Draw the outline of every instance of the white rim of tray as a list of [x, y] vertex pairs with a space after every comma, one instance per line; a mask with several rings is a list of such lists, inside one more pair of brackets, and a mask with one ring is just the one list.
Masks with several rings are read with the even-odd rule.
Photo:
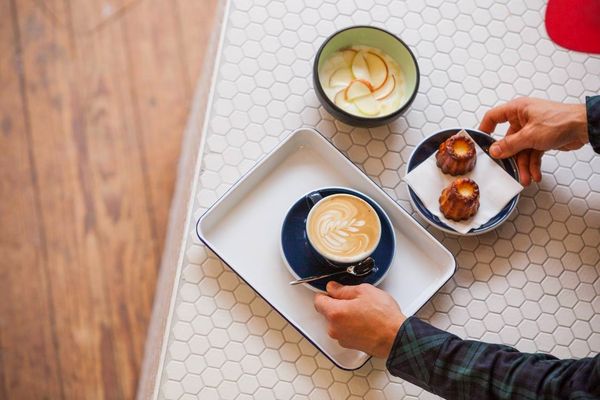
[[329, 360], [337, 367], [346, 371], [354, 371], [363, 367], [372, 357], [369, 355], [362, 364], [355, 368], [347, 368], [342, 366], [332, 357], [314, 340], [310, 337], [291, 320], [281, 312], [257, 290], [234, 268], [227, 262], [220, 257], [218, 252], [214, 248], [208, 241], [204, 240], [198, 232], [198, 226], [202, 220], [209, 211], [223, 202], [229, 194], [234, 190], [251, 174], [269, 159], [270, 155], [276, 152], [295, 136], [297, 132], [308, 130], [315, 134], [329, 146], [342, 155], [349, 165], [366, 178], [374, 185], [375, 189], [380, 191], [383, 195], [387, 197], [398, 207], [400, 211], [415, 222], [415, 226], [431, 239], [439, 244], [448, 254], [452, 261], [452, 272], [439, 288], [432, 293], [424, 303], [410, 315], [414, 315], [450, 280], [457, 270], [456, 258], [447, 248], [419, 223], [419, 221], [415, 218], [402, 207], [390, 196], [370, 177], [366, 174], [335, 146], [323, 135], [315, 129], [311, 127], [302, 127], [293, 131], [284, 138], [273, 150], [266, 154], [248, 171], [244, 174], [218, 199], [197, 218], [194, 230], [197, 238], [229, 268], [264, 301], [283, 318], [286, 322], [292, 326], [307, 340], [314, 346]]

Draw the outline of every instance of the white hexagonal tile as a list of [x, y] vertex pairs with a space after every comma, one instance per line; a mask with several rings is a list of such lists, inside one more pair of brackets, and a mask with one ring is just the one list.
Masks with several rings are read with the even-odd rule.
[[[216, 84], [207, 117], [206, 143], [193, 212], [196, 219], [290, 131], [303, 125], [315, 127], [410, 211], [405, 182], [401, 182], [405, 165], [415, 145], [436, 130], [450, 126], [476, 126], [487, 109], [513, 97], [530, 95], [562, 101], [580, 101], [585, 93], [600, 91], [599, 60], [561, 49], [544, 36], [542, 2], [440, 2], [436, 0], [417, 2], [281, 0], [251, 2], [231, 0]], [[497, 231], [474, 238], [455, 238], [428, 228], [457, 256], [459, 268], [451, 280], [418, 315], [435, 325], [468, 337], [514, 345], [522, 351], [546, 351], [558, 356], [581, 357], [600, 351], [600, 300], [600, 280], [596, 266], [600, 260], [600, 161], [588, 147], [574, 152], [547, 152], [542, 163], [543, 181], [524, 190], [516, 212]], [[186, 248], [161, 383], [160, 398], [244, 399], [257, 398], [434, 398], [427, 393], [384, 372], [385, 364], [376, 359], [354, 373], [339, 370], [192, 235]], [[311, 63], [319, 44], [335, 30], [358, 23], [405, 27], [399, 33], [418, 56], [421, 69], [421, 87], [410, 109], [392, 125], [374, 129], [357, 129], [335, 120], [320, 106], [312, 88]], [[499, 126], [493, 136], [500, 139], [507, 127]]]

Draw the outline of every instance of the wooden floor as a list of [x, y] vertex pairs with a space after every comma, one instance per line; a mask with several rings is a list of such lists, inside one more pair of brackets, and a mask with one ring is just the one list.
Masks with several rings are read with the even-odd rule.
[[202, 67], [203, 55], [211, 32], [217, 0], [0, 0], [0, 399], [132, 399], [135, 394], [169, 211], [182, 135], [196, 80]]

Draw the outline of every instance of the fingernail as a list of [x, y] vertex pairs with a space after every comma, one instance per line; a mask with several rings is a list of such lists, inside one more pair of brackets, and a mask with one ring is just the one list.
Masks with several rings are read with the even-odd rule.
[[329, 288], [336, 289], [342, 286], [341, 284], [335, 281], [329, 281], [327, 285]]
[[490, 148], [490, 154], [494, 157], [498, 157], [501, 155], [501, 151], [499, 145], [495, 144], [492, 144]]

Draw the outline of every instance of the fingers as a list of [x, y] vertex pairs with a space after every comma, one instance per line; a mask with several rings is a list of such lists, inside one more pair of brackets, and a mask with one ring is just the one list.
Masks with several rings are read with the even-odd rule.
[[[499, 147], [492, 144], [492, 145], [489, 150], [492, 157], [497, 158], [501, 155], [501, 151]], [[511, 124], [508, 129], [505, 136], [509, 136], [519, 131], [520, 127], [516, 124]]]
[[359, 286], [354, 286], [350, 285], [346, 286], [340, 284], [334, 281], [329, 281], [326, 287], [327, 293], [332, 297], [336, 299], [345, 300], [355, 299], [358, 295], [360, 290]]
[[530, 165], [530, 150], [522, 151], [516, 155], [516, 159], [519, 173], [520, 181], [522, 185], [527, 186], [531, 183], [531, 179], [529, 167]]
[[[500, 157], [502, 153], [501, 148], [493, 144], [491, 145], [489, 151], [490, 151], [490, 155], [495, 158], [500, 158]], [[505, 135], [505, 137], [512, 135], [519, 131], [520, 127], [520, 126], [516, 125], [510, 125]]]
[[327, 295], [320, 293], [315, 296], [314, 305], [316, 310], [330, 320], [332, 316], [343, 308], [344, 304], [345, 303], [339, 300], [350, 300], [356, 298], [361, 290], [360, 286], [351, 286], [353, 285], [345, 286], [333, 281], [327, 283]]
[[531, 176], [535, 182], [540, 182], [542, 178], [541, 171], [541, 160], [543, 155], [543, 151], [532, 150], [530, 155], [529, 166], [529, 171]]
[[532, 145], [529, 133], [526, 128], [523, 128], [513, 134], [508, 134], [502, 139], [494, 143], [490, 148], [490, 154], [495, 158], [502, 159], [510, 157], [526, 149], [530, 149]]
[[497, 124], [507, 122], [513, 119], [513, 115], [515, 111], [515, 107], [513, 102], [509, 102], [502, 105], [497, 106], [487, 111], [484, 116], [480, 124], [479, 129], [480, 130], [487, 133], [491, 133], [496, 129]]
[[525, 109], [530, 100], [528, 98], [522, 97], [510, 101], [504, 104], [494, 107], [486, 112], [483, 117], [479, 127], [480, 130], [487, 133], [492, 133], [497, 125], [498, 123], [510, 122], [511, 125], [519, 125], [519, 112]]
[[318, 312], [327, 318], [331, 315], [334, 310], [336, 309], [338, 300], [331, 298], [331, 297], [321, 293], [315, 294], [314, 305], [317, 312]]
[[508, 111], [507, 104], [503, 104], [505, 105], [498, 106], [491, 109], [486, 112], [480, 124], [479, 129], [480, 130], [487, 133], [491, 133], [496, 129], [497, 124], [509, 121], [507, 113]]

